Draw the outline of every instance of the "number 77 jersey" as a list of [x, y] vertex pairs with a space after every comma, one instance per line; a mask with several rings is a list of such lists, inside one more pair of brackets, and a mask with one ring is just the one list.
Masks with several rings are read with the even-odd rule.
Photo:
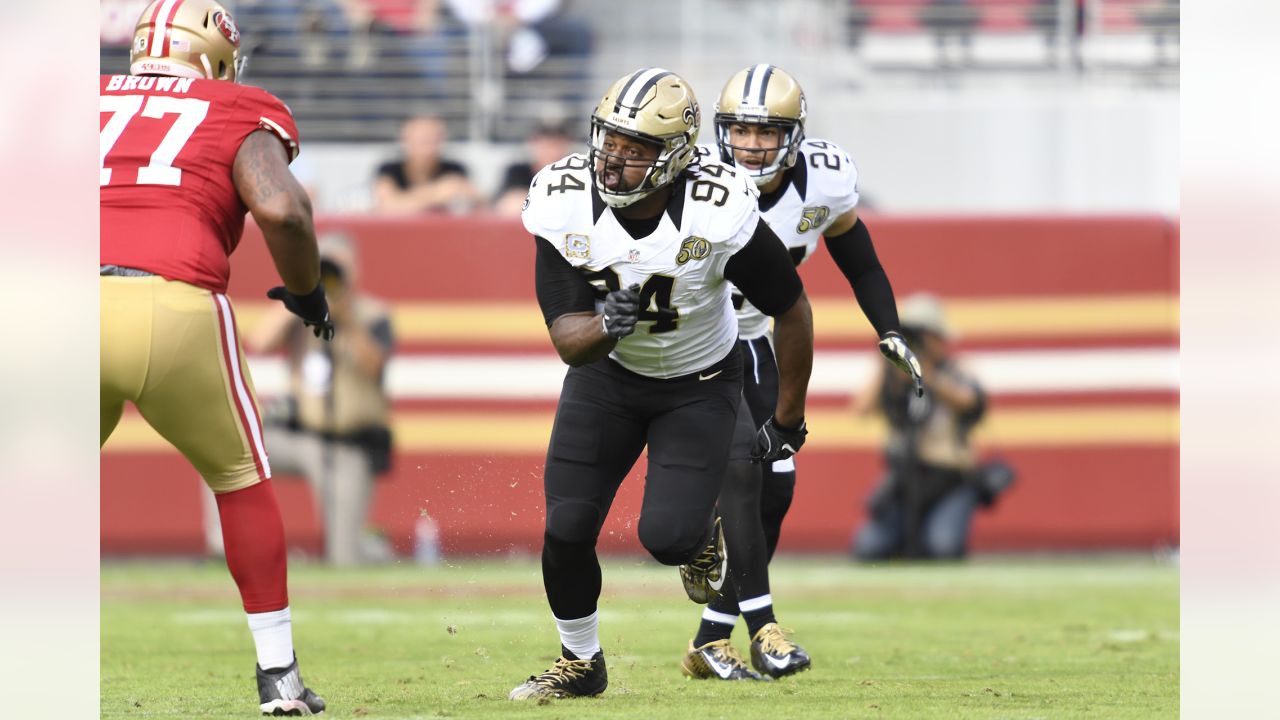
[[610, 357], [630, 371], [649, 377], [665, 379], [700, 371], [725, 358], [737, 340], [737, 324], [724, 271], [729, 258], [750, 241], [759, 219], [756, 186], [727, 165], [710, 161], [690, 167], [672, 185], [672, 195], [654, 228], [645, 237], [634, 238], [594, 190], [586, 156], [574, 154], [543, 169], [533, 181], [522, 217], [526, 230], [551, 245], [596, 289], [597, 311], [606, 292], [640, 284], [640, 309], [636, 331], [618, 342]]
[[229, 274], [229, 257], [241, 238], [246, 210], [234, 185], [232, 170], [241, 143], [251, 133], [262, 128], [279, 137], [291, 161], [298, 153], [298, 133], [291, 113], [283, 103], [262, 89], [226, 81], [148, 76], [103, 75], [100, 90], [100, 263], [136, 268], [217, 292], [225, 292]]

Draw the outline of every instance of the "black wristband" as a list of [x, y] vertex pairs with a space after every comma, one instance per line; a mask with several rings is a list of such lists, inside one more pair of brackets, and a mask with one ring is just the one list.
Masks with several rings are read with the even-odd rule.
[[290, 292], [289, 295], [297, 306], [299, 316], [310, 321], [319, 322], [325, 320], [328, 314], [328, 308], [323, 283], [318, 281], [316, 288], [306, 295], [296, 295]]
[[784, 426], [779, 422], [778, 422], [775, 415], [772, 419], [774, 427], [783, 432], [790, 433], [798, 432], [805, 427], [805, 421], [802, 416], [801, 421], [797, 427], [790, 427]]

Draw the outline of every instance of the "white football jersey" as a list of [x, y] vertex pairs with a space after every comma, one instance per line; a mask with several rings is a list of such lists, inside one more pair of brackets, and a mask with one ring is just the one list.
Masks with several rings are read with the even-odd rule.
[[[840, 216], [857, 206], [859, 195], [857, 188], [858, 175], [856, 167], [844, 150], [833, 142], [806, 138], [801, 144], [798, 157], [782, 195], [772, 207], [760, 214], [786, 246], [798, 265], [808, 260], [816, 252], [820, 236]], [[765, 335], [770, 330], [770, 318], [735, 292], [734, 303], [738, 306], [739, 336], [743, 339], [753, 339]], [[697, 150], [704, 162], [720, 158], [717, 145], [700, 145]]]
[[574, 154], [541, 170], [532, 182], [522, 218], [526, 230], [554, 245], [564, 258], [598, 288], [601, 299], [606, 291], [641, 285], [640, 317], [634, 333], [620, 340], [610, 356], [628, 370], [649, 377], [664, 379], [701, 371], [729, 354], [738, 336], [730, 283], [723, 278], [727, 260], [750, 241], [759, 219], [758, 192], [753, 182], [730, 167], [714, 161], [692, 167], [677, 184], [677, 192], [651, 235], [636, 241], [619, 223], [612, 210], [596, 197], [586, 155]]

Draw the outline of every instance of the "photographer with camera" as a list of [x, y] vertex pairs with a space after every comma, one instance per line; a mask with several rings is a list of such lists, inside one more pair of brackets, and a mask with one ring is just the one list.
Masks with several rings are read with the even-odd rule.
[[265, 443], [278, 473], [303, 475], [309, 481], [323, 518], [326, 560], [335, 565], [353, 565], [369, 560], [363, 546], [363, 531], [376, 477], [390, 468], [389, 399], [384, 387], [384, 372], [394, 344], [389, 312], [381, 302], [363, 295], [357, 288], [355, 254], [348, 240], [342, 235], [331, 235], [320, 240], [321, 279], [330, 303], [330, 315], [338, 331], [331, 343], [321, 343], [287, 312], [274, 311], [260, 323], [248, 340], [256, 353], [284, 351], [289, 373], [288, 400], [274, 408], [265, 408]]
[[979, 383], [951, 355], [949, 342], [952, 335], [939, 301], [931, 295], [915, 294], [898, 305], [902, 334], [922, 365], [925, 393], [916, 397], [909, 379], [899, 372], [885, 372], [881, 366], [869, 387], [855, 399], [854, 410], [860, 414], [883, 413], [890, 427], [885, 453], [888, 474], [867, 502], [870, 518], [856, 533], [852, 550], [857, 559], [867, 561], [898, 557], [915, 558], [960, 559], [966, 555], [971, 518], [979, 505], [991, 506], [997, 495], [1013, 481], [1012, 471], [1000, 461], [980, 466], [969, 436], [986, 411], [986, 395]]

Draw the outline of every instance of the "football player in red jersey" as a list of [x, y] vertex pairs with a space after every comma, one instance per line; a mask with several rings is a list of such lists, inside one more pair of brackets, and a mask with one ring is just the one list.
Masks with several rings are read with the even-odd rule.
[[143, 11], [135, 30], [129, 75], [102, 76], [100, 96], [100, 419], [103, 444], [119, 421], [125, 401], [133, 402], [144, 419], [188, 458], [217, 496], [229, 570], [239, 588], [256, 648], [260, 708], [264, 714], [305, 715], [323, 713], [325, 703], [303, 684], [293, 650], [283, 525], [273, 489], [255, 392], [239, 341], [235, 317], [226, 295], [230, 256], [240, 240], [246, 211], [254, 214], [284, 284], [268, 291], [323, 338], [332, 337], [309, 201], [287, 166], [298, 151], [298, 133], [288, 107], [262, 89], [237, 84], [240, 34], [230, 13], [213, 0], [155, 0]]

